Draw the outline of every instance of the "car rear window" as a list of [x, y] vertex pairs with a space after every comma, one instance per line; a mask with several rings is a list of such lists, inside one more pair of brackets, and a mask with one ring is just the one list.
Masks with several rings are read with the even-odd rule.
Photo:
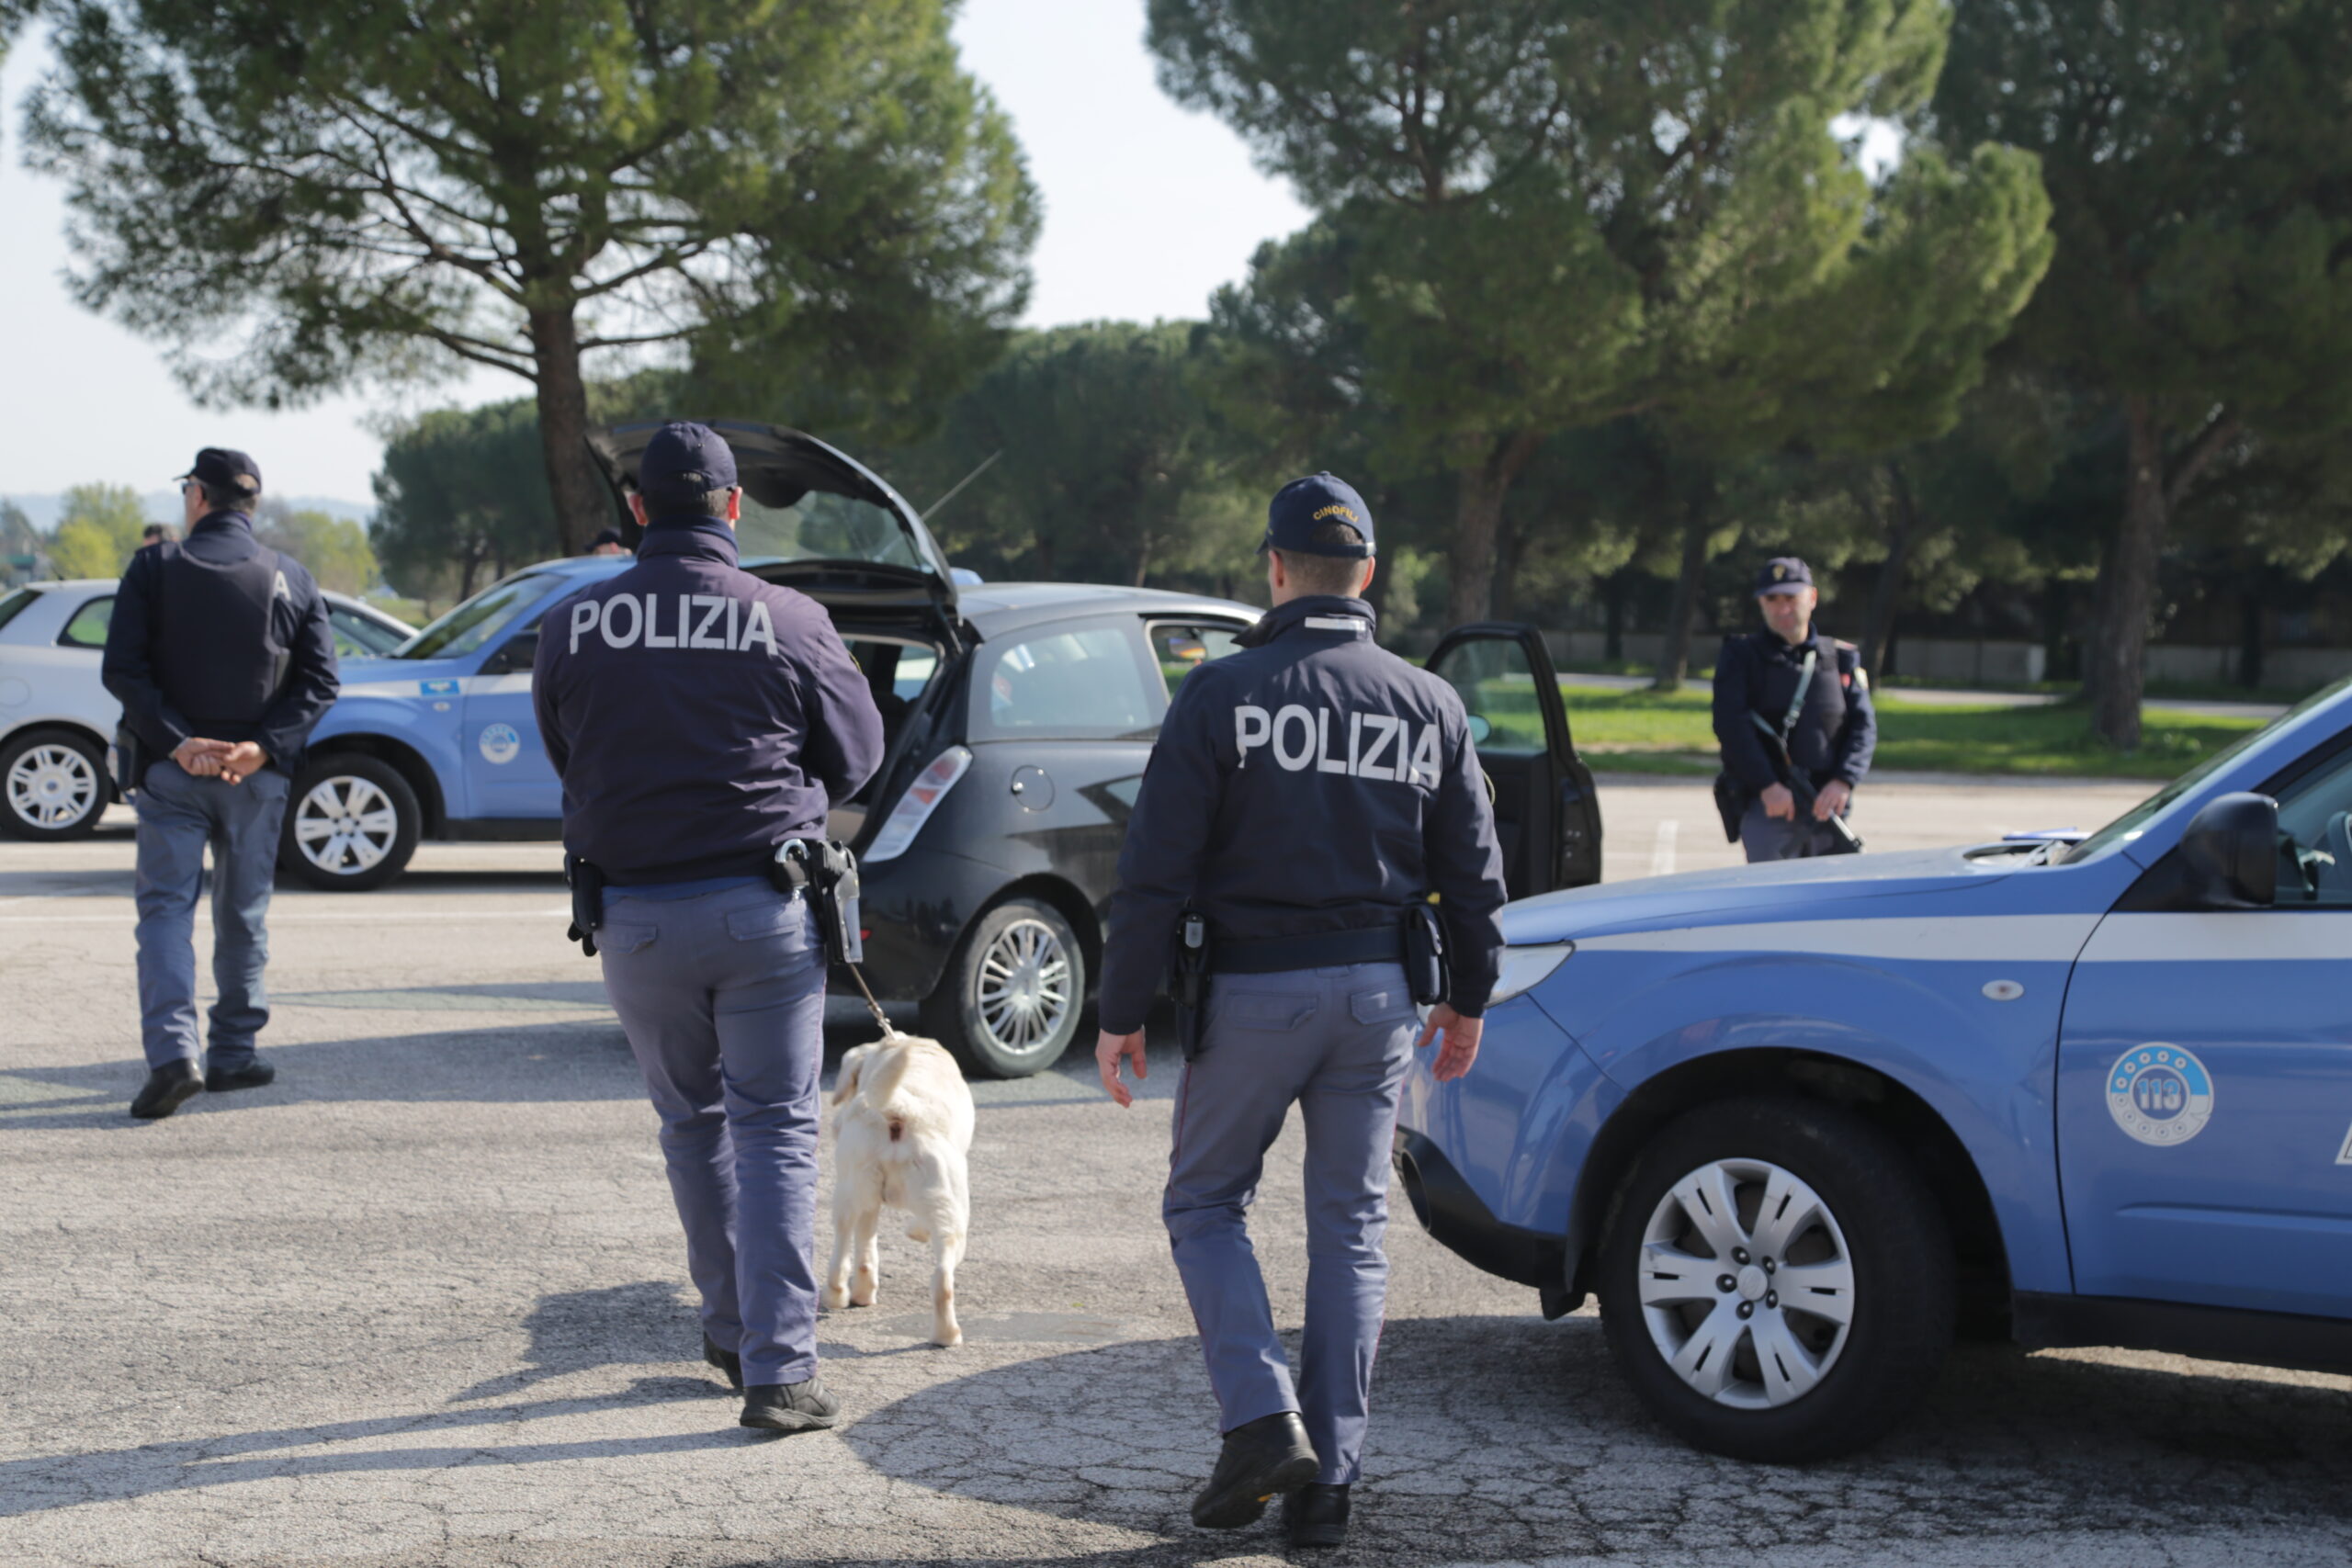
[[93, 649], [104, 649], [115, 600], [111, 593], [86, 603], [74, 612], [59, 637], [59, 642], [65, 646]]
[[982, 649], [970, 719], [975, 735], [983, 738], [1110, 738], [1148, 735], [1157, 724], [1162, 705], [1155, 703], [1133, 626], [1111, 623], [1031, 631], [992, 649]]
[[20, 588], [0, 598], [0, 628], [4, 628], [8, 623], [31, 604], [39, 595], [33, 589]]

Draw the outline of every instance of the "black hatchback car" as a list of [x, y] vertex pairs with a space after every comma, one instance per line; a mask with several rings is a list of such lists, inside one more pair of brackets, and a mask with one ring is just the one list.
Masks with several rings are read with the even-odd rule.
[[[887, 723], [887, 756], [874, 779], [834, 809], [830, 829], [856, 849], [864, 873], [865, 976], [881, 998], [922, 1002], [923, 1026], [980, 1074], [1022, 1077], [1051, 1066], [1075, 1039], [1101, 953], [1102, 919], [1130, 808], [1170, 694], [1193, 668], [1226, 654], [1260, 612], [1239, 603], [1160, 591], [1044, 582], [960, 583], [917, 513], [874, 473], [816, 438], [773, 425], [708, 421], [733, 446], [745, 495], [739, 536], [745, 569], [824, 604], [869, 680]], [[1462, 691], [1491, 784], [1514, 897], [1599, 880], [1601, 830], [1590, 775], [1574, 751], [1555, 672], [1540, 636], [1523, 626], [1464, 626], [1443, 638], [1428, 663]], [[617, 493], [632, 489], [637, 460], [659, 423], [610, 427], [591, 440]]]

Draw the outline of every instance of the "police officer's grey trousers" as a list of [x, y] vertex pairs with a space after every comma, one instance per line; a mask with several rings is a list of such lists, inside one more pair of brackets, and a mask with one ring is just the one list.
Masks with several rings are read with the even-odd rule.
[[1742, 848], [1748, 863], [1818, 857], [1850, 852], [1833, 826], [1815, 820], [1808, 811], [1801, 811], [1795, 820], [1770, 818], [1760, 801], [1750, 801], [1740, 822]]
[[217, 998], [209, 1012], [209, 1066], [232, 1071], [254, 1059], [257, 1034], [270, 1018], [264, 981], [267, 953], [266, 921], [290, 780], [276, 769], [264, 769], [237, 784], [191, 775], [167, 757], [148, 766], [138, 795], [135, 874], [137, 970], [144, 1055], [151, 1069], [198, 1057], [193, 924], [208, 844], [212, 852], [213, 974]]
[[674, 899], [631, 897], [626, 889], [608, 889], [598, 939], [605, 981], [662, 1122], [661, 1138], [706, 1332], [716, 1345], [740, 1352], [746, 1384], [799, 1382], [816, 1371], [817, 1288], [813, 1255], [825, 972], [815, 921], [804, 900], [758, 882]]
[[[1400, 964], [1374, 964], [1266, 975], [1220, 975], [1212, 979], [1204, 1050], [1184, 1067], [1178, 1091], [1164, 1220], [1196, 1322], [1224, 1431], [1268, 1415], [1296, 1409], [1321, 1461], [1320, 1482], [1349, 1484], [1356, 1479], [1366, 1421], [1370, 1376], [1384, 1314], [1389, 1149], [1419, 1021]], [[1305, 1125], [1308, 1269], [1300, 1371], [1295, 1386], [1244, 1221], [1270, 1147], [1295, 1100]]]

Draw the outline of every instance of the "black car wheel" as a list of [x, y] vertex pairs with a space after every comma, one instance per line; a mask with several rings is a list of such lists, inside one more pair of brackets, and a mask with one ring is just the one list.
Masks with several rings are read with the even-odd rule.
[[0, 821], [15, 838], [56, 842], [79, 838], [95, 830], [112, 795], [102, 748], [85, 737], [61, 730], [45, 730], [17, 738], [0, 748]]
[[924, 1004], [923, 1027], [956, 1054], [969, 1071], [994, 1077], [1021, 1077], [1040, 1072], [1058, 1060], [1077, 1034], [1087, 980], [1083, 950], [1061, 912], [1043, 903], [1017, 897], [994, 906], [976, 920], [953, 956], [936, 991]]
[[281, 833], [279, 864], [311, 887], [331, 891], [367, 891], [381, 886], [401, 872], [414, 852], [422, 827], [422, 812], [413, 790], [396, 769], [374, 757], [344, 752], [309, 761], [293, 784]]
[[1797, 1099], [1722, 1100], [1691, 1111], [1666, 1126], [1639, 1156], [1603, 1246], [1600, 1295], [1607, 1337], [1617, 1361], [1645, 1404], [1660, 1421], [1697, 1447], [1737, 1459], [1801, 1463], [1855, 1450], [1875, 1440], [1912, 1407], [1932, 1382], [1954, 1337], [1955, 1254], [1940, 1207], [1911, 1161], [1873, 1124], [1833, 1107]]

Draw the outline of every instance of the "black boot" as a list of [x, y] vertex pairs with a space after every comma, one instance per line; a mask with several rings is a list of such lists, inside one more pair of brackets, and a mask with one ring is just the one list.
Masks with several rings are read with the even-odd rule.
[[1350, 1487], [1344, 1483], [1312, 1483], [1285, 1496], [1283, 1514], [1288, 1543], [1296, 1548], [1329, 1548], [1343, 1544], [1350, 1514]]
[[739, 1421], [742, 1426], [789, 1432], [827, 1428], [837, 1425], [841, 1404], [823, 1386], [820, 1377], [813, 1375], [803, 1382], [776, 1385], [752, 1385], [744, 1388], [745, 1403]]
[[204, 1081], [206, 1091], [215, 1093], [264, 1087], [273, 1082], [276, 1076], [275, 1066], [254, 1057], [239, 1066], [229, 1068], [208, 1067]]
[[204, 1081], [193, 1061], [180, 1060], [151, 1071], [147, 1080], [130, 1104], [129, 1112], [135, 1118], [153, 1120], [170, 1116], [188, 1100], [204, 1089]]
[[1221, 1453], [1210, 1482], [1193, 1504], [1192, 1518], [1199, 1529], [1237, 1529], [1258, 1520], [1272, 1495], [1292, 1492], [1313, 1480], [1320, 1466], [1297, 1413], [1283, 1412], [1250, 1422], [1225, 1433]]
[[740, 1391], [744, 1388], [740, 1353], [721, 1349], [706, 1333], [703, 1341], [703, 1357], [707, 1363], [721, 1371], [727, 1377], [730, 1389]]

